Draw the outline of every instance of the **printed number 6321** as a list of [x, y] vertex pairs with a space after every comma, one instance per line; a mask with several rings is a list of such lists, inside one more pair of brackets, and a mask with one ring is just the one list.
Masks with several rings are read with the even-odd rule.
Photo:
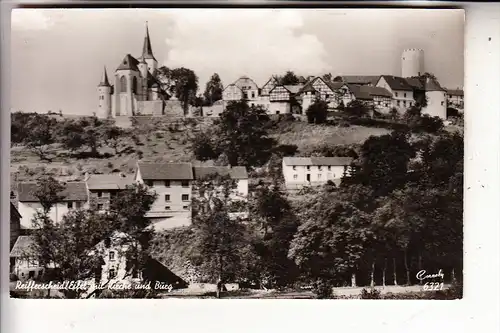
[[426, 291], [434, 291], [443, 290], [444, 284], [445, 283], [433, 282], [426, 282], [423, 287], [423, 290]]

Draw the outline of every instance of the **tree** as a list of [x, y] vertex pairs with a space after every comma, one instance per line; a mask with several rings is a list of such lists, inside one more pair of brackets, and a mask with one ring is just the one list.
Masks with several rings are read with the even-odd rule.
[[294, 85], [299, 84], [299, 77], [297, 77], [293, 71], [287, 71], [284, 75], [280, 77], [278, 76], [276, 77], [279, 84], [282, 85]]
[[24, 141], [27, 147], [37, 154], [41, 160], [51, 162], [53, 158], [50, 155], [50, 147], [55, 141], [54, 128], [58, 125], [56, 120], [45, 115], [34, 114], [29, 120], [23, 130], [26, 131]]
[[173, 69], [171, 70], [165, 67], [161, 67], [159, 70], [159, 77], [162, 82], [162, 86], [167, 88], [167, 90], [174, 94], [181, 102], [185, 116], [188, 112], [188, 108], [190, 104], [194, 104], [198, 87], [198, 78], [194, 72], [190, 69], [182, 67]]
[[193, 190], [198, 194], [193, 202], [193, 223], [197, 236], [196, 249], [204, 270], [212, 280], [217, 281], [217, 298], [219, 298], [223, 283], [236, 277], [240, 265], [241, 253], [245, 230], [238, 217], [231, 216], [231, 206], [235, 202], [234, 195], [236, 188], [236, 182], [229, 177], [213, 174], [193, 182]]
[[309, 123], [321, 124], [326, 122], [328, 114], [328, 104], [324, 101], [320, 99], [316, 99], [309, 107], [306, 111], [306, 115]]
[[110, 214], [117, 223], [116, 229], [126, 234], [127, 238], [126, 240], [128, 247], [126, 255], [130, 267], [135, 273], [142, 272], [149, 257], [149, 243], [151, 239], [153, 231], [151, 227], [151, 220], [146, 215], [157, 198], [157, 194], [150, 191], [145, 185], [139, 184], [134, 184], [119, 192], [111, 203], [110, 210]]
[[364, 117], [368, 115], [369, 113], [369, 109], [366, 104], [358, 100], [354, 100], [350, 102], [349, 102], [344, 109], [344, 113], [350, 116], [359, 118], [360, 117]]
[[121, 128], [114, 125], [109, 125], [104, 127], [103, 132], [104, 139], [107, 145], [113, 148], [115, 152], [115, 155], [119, 155], [120, 153], [119, 149], [118, 149], [123, 140], [125, 136], [125, 131]]
[[99, 156], [98, 148], [100, 148], [105, 138], [105, 125], [106, 123], [94, 116], [95, 117], [84, 118], [77, 120], [71, 120], [65, 123], [61, 129], [62, 143], [64, 147], [72, 151], [75, 151], [83, 147], [90, 148], [90, 153], [93, 158]]
[[328, 74], [324, 74], [322, 77], [323, 80], [327, 82], [333, 82], [333, 75], [330, 73], [326, 73]]
[[33, 194], [39, 201], [45, 214], [48, 214], [53, 206], [62, 199], [61, 193], [66, 187], [61, 183], [52, 177], [48, 176], [49, 177], [44, 177], [38, 180], [35, 192]]
[[209, 81], [207, 82], [204, 94], [205, 101], [207, 105], [211, 106], [215, 102], [222, 99], [223, 84], [218, 74], [214, 73], [211, 77]]
[[339, 284], [343, 284], [349, 274], [353, 275], [353, 283], [355, 279], [355, 273], [362, 257], [366, 251], [366, 245], [372, 236], [370, 229], [370, 221], [367, 215], [349, 203], [336, 201], [333, 194], [324, 194], [323, 199], [327, 199], [316, 203], [311, 212], [311, 218], [299, 226], [298, 230], [290, 244], [289, 257], [294, 260], [304, 274], [318, 283]]
[[190, 141], [191, 145], [191, 150], [196, 159], [203, 161], [215, 159], [220, 155], [220, 152], [216, 151], [216, 144], [214, 135], [212, 130], [209, 129], [204, 132], [200, 132], [195, 135]]
[[[264, 165], [269, 159], [277, 142], [268, 136], [266, 126], [270, 120], [266, 110], [259, 106], [253, 106], [249, 107], [246, 101], [235, 101], [229, 103], [225, 110], [221, 115], [212, 131], [200, 135], [192, 140], [192, 146], [196, 149], [194, 155], [204, 157], [212, 156], [212, 153], [226, 156], [230, 165], [235, 166], [245, 166], [249, 168]], [[203, 138], [211, 138], [209, 150], [208, 145], [201, 145], [200, 139]]]

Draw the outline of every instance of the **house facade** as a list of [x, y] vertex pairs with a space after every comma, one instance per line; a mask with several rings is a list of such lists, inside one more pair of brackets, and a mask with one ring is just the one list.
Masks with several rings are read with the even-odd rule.
[[286, 188], [289, 189], [299, 189], [305, 186], [320, 186], [325, 184], [329, 181], [339, 184], [342, 177], [350, 175], [350, 165], [353, 159], [348, 157], [284, 157], [282, 163], [283, 174]]
[[37, 279], [43, 276], [44, 272], [44, 268], [39, 265], [38, 258], [33, 247], [34, 242], [33, 241], [32, 236], [23, 235], [18, 237], [10, 253], [10, 273], [15, 274], [20, 281], [25, 281], [31, 279]]
[[116, 173], [112, 174], [100, 174], [88, 175], [85, 177], [89, 195], [89, 204], [99, 211], [106, 211], [110, 209], [111, 202], [118, 193], [134, 183], [134, 179], [133, 175], [126, 175], [122, 173]]
[[[49, 213], [49, 216], [54, 223], [60, 223], [62, 219], [70, 210], [84, 208], [88, 207], [89, 200], [88, 196], [87, 187], [85, 182], [68, 182], [64, 184], [64, 190], [58, 194], [60, 201], [53, 205]], [[18, 184], [18, 210], [21, 216], [20, 220], [22, 229], [35, 229], [32, 220], [38, 211], [42, 211], [42, 206], [39, 200], [35, 195], [38, 185], [34, 182], [22, 182]]]
[[155, 230], [163, 230], [191, 224], [192, 212], [191, 202], [193, 194], [193, 181], [201, 179], [207, 175], [213, 173], [221, 175], [228, 175], [237, 181], [237, 188], [235, 194], [235, 198], [246, 200], [248, 193], [248, 176], [244, 167], [193, 167], [191, 163], [154, 163], [138, 162], [136, 170], [135, 181], [147, 185], [151, 190], [155, 192], [158, 196], [147, 215], [148, 218], [152, 220]]
[[405, 113], [407, 109], [415, 105], [415, 101], [413, 93], [413, 87], [404, 79], [400, 77], [393, 76], [387, 75], [382, 75], [377, 82], [376, 87], [384, 88], [386, 90], [392, 95], [392, 102], [388, 110], [394, 108], [400, 113]]
[[447, 89], [446, 92], [447, 101], [448, 107], [452, 107], [455, 108], [460, 111], [463, 111], [464, 107], [464, 91], [460, 89]]

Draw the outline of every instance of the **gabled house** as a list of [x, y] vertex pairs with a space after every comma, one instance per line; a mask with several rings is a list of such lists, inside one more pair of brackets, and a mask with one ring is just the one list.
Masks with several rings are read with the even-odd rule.
[[354, 86], [354, 88], [356, 99], [358, 99], [366, 102], [373, 106], [374, 110], [383, 113], [387, 113], [390, 111], [392, 102], [392, 94], [384, 88], [367, 85], [363, 86]]
[[86, 176], [86, 181], [89, 194], [89, 203], [100, 211], [105, 211], [110, 209], [111, 202], [118, 192], [127, 188], [127, 186], [131, 186], [134, 182], [134, 176], [121, 173], [115, 173], [111, 174], [95, 174]]
[[263, 96], [269, 96], [272, 89], [279, 84], [276, 78], [273, 76], [262, 86], [260, 95]]
[[284, 157], [282, 163], [283, 174], [285, 181], [285, 185], [287, 189], [299, 189], [305, 186], [320, 186], [325, 184], [329, 181], [339, 184], [343, 176], [350, 176], [350, 166], [353, 160], [352, 158], [348, 157]]
[[[67, 212], [73, 209], [78, 209], [88, 207], [89, 198], [88, 197], [87, 187], [85, 182], [67, 182], [63, 184], [65, 189], [58, 194], [60, 200], [54, 205], [49, 213], [49, 217], [56, 223], [59, 223]], [[37, 211], [41, 211], [42, 206], [38, 198], [35, 196], [38, 186], [36, 182], [22, 182], [18, 184], [18, 210], [21, 216], [21, 228], [26, 229], [32, 229], [36, 226], [31, 222]]]
[[411, 78], [406, 78], [407, 83], [412, 86], [414, 90], [414, 95], [416, 100], [425, 97], [426, 101], [426, 105], [422, 109], [422, 114], [426, 114], [432, 117], [436, 116], [444, 120], [447, 118], [447, 109], [446, 90], [442, 88], [437, 80], [428, 77], [423, 79], [420, 79], [416, 77]]
[[35, 279], [39, 278], [43, 275], [44, 271], [43, 267], [40, 267], [37, 254], [35, 252], [33, 246], [34, 242], [32, 236], [23, 235], [18, 237], [13, 247], [10, 252], [10, 272], [16, 275], [19, 280], [24, 281], [30, 279]]
[[237, 86], [233, 83], [234, 84], [230, 84], [224, 88], [222, 95], [224, 103], [225, 102], [234, 101], [238, 101], [242, 99], [243, 97], [243, 91]]
[[145, 184], [158, 195], [150, 210], [146, 216], [151, 219], [156, 230], [163, 230], [175, 227], [189, 225], [191, 221], [191, 206], [190, 208], [192, 190], [191, 183], [193, 179], [192, 163], [156, 163], [138, 162], [136, 169], [134, 181]]
[[414, 88], [408, 83], [406, 79], [400, 77], [388, 75], [382, 75], [375, 86], [383, 88], [390, 92], [392, 96], [392, 104], [389, 109], [396, 108], [400, 113], [404, 113], [409, 108], [415, 105]]
[[320, 99], [328, 103], [330, 108], [337, 108], [339, 104], [342, 99], [342, 95], [339, 89], [345, 85], [341, 82], [332, 82], [323, 80], [320, 76], [308, 81], [298, 93], [302, 102], [302, 109], [305, 113], [309, 107], [316, 99]]
[[299, 93], [303, 86], [301, 85], [278, 85], [270, 90], [269, 97], [270, 105], [269, 109], [269, 113], [274, 114], [283, 114], [292, 112], [292, 107], [298, 105], [294, 97]]

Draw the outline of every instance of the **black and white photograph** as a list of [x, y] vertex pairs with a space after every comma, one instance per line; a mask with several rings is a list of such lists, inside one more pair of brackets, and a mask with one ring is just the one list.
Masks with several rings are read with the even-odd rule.
[[10, 218], [9, 289], [11, 298], [46, 299], [306, 299], [455, 300], [463, 297], [464, 196], [464, 9], [302, 9], [298, 8], [126, 9], [52, 9], [14, 9], [11, 14], [10, 115]]

